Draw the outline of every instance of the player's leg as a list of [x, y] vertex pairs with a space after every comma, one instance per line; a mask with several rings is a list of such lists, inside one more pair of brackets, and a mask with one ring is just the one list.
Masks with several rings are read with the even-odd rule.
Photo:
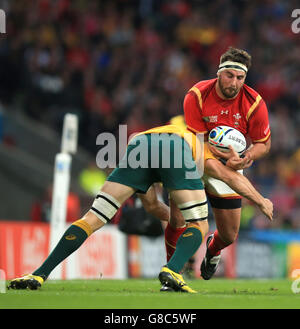
[[169, 221], [170, 213], [170, 208], [163, 202], [159, 200], [156, 190], [156, 187], [154, 183], [149, 189], [146, 194], [137, 193], [137, 194], [141, 201], [144, 208], [148, 213], [162, 221], [167, 223]]
[[[208, 214], [207, 201], [204, 190], [199, 190], [195, 191], [191, 190], [175, 191], [171, 191], [171, 197], [178, 207], [186, 223], [186, 228], [177, 241], [175, 251], [168, 263], [175, 271], [180, 272], [187, 261], [194, 254], [201, 244], [203, 237], [208, 233], [208, 223], [207, 218]], [[180, 249], [176, 249], [180, 247]]]
[[217, 229], [214, 233], [214, 237], [211, 241], [208, 249], [212, 255], [216, 255], [220, 253], [222, 249], [225, 248], [231, 244], [237, 239], [240, 225], [241, 208], [233, 209], [222, 209], [212, 208], [215, 219]]
[[18, 289], [24, 289], [28, 288], [35, 289], [41, 285], [47, 278], [53, 269], [61, 262], [81, 246], [84, 241], [95, 231], [99, 229], [111, 220], [123, 202], [139, 189], [145, 193], [153, 183], [153, 178], [147, 169], [141, 168], [133, 168], [129, 164], [129, 155], [136, 146], [132, 144], [127, 147], [127, 150], [119, 165], [109, 176], [94, 201], [90, 210], [85, 214], [83, 218], [73, 223], [64, 234], [54, 249], [43, 264], [35, 271], [31, 275], [13, 280], [10, 285], [11, 288]]
[[[213, 198], [209, 197], [213, 207], [212, 208], [216, 224], [217, 230], [207, 238], [207, 250], [205, 256], [201, 265], [201, 276], [207, 280], [211, 278], [216, 271], [221, 257], [221, 250], [225, 248], [231, 244], [235, 241], [238, 235], [240, 225], [241, 209], [241, 199], [227, 199]], [[226, 204], [227, 209], [224, 209]]]
[[[188, 292], [196, 292], [187, 286], [179, 272], [181, 271], [185, 263], [195, 252], [201, 244], [203, 237], [206, 233], [205, 226], [205, 220], [207, 223], [207, 202], [204, 190], [196, 164], [193, 158], [191, 149], [186, 141], [176, 134], [170, 142], [170, 136], [154, 136], [154, 143], [156, 138], [165, 138], [165, 142], [169, 142], [169, 147], [163, 150], [164, 143], [161, 143], [160, 152], [161, 159], [167, 156], [170, 161], [167, 166], [162, 164], [155, 171], [159, 180], [170, 193], [170, 197], [179, 208], [185, 221], [190, 224], [177, 241], [176, 250], [170, 260], [162, 269], [159, 275], [159, 278], [163, 286], [168, 286], [177, 291]], [[181, 146], [181, 152], [178, 151]]]
[[184, 232], [186, 228], [186, 224], [184, 219], [179, 209], [176, 205], [173, 200], [169, 200], [169, 207], [158, 199], [154, 186], [151, 186], [146, 194], [136, 193], [142, 202], [144, 209], [149, 213], [162, 221], [162, 225], [166, 223], [164, 228], [165, 230], [165, 246], [166, 250], [167, 262], [171, 258], [176, 248], [176, 243], [180, 235]]
[[165, 231], [165, 245], [166, 249], [167, 261], [171, 258], [174, 252], [176, 247], [176, 243], [179, 237], [184, 231], [186, 227], [185, 221], [180, 211], [174, 202], [170, 198], [169, 202], [169, 206], [159, 200], [154, 186], [151, 186], [146, 194], [136, 193], [142, 202], [144, 209], [149, 213], [162, 221], [162, 225], [166, 223], [164, 227]]
[[[167, 262], [169, 261], [173, 254], [176, 248], [176, 244], [179, 237], [184, 232], [186, 228], [186, 224], [184, 219], [179, 209], [176, 205], [173, 200], [169, 199], [169, 207], [158, 199], [154, 186], [152, 186], [147, 192], [146, 194], [137, 193], [142, 202], [143, 206], [147, 212], [151, 214], [162, 221], [162, 225], [166, 223], [164, 227], [165, 245]], [[188, 261], [185, 267], [189, 275], [192, 276], [193, 270], [194, 259], [192, 256]]]
[[55, 267], [80, 247], [87, 238], [94, 232], [102, 227], [111, 220], [123, 202], [127, 200], [135, 191], [133, 188], [125, 185], [107, 181], [103, 186], [101, 190], [96, 197], [90, 210], [80, 219], [72, 223], [72, 224], [65, 232], [53, 250], [41, 266], [32, 273], [23, 277], [12, 280], [10, 284], [10, 288], [17, 289], [38, 289], [47, 278]]
[[[171, 166], [170, 170], [162, 169], [160, 173], [163, 179], [163, 183], [166, 188], [173, 191], [186, 190], [185, 197], [188, 198], [188, 194], [191, 197], [190, 193], [196, 190], [203, 190], [203, 185], [200, 179], [201, 175], [199, 174], [198, 169], [193, 157], [190, 147], [184, 139], [181, 139], [182, 152], [177, 152], [180, 145], [177, 145], [177, 148], [171, 149], [170, 155], [170, 159], [176, 159], [180, 153], [183, 155], [180, 163], [171, 162]], [[169, 196], [170, 214], [170, 220], [165, 230], [165, 244], [167, 257], [167, 261], [169, 261], [175, 250], [177, 241], [180, 236], [186, 229], [186, 222], [180, 210], [176, 204], [177, 200], [173, 200], [173, 198]]]
[[186, 262], [193, 256], [200, 246], [208, 230], [208, 224], [207, 219], [208, 213], [207, 206], [207, 202], [204, 190], [176, 190], [171, 192], [171, 197], [179, 208], [186, 222], [186, 229], [180, 236], [177, 241], [175, 252], [168, 262], [162, 269], [159, 275], [159, 279], [163, 285], [162, 291], [169, 291], [165, 287], [170, 287], [176, 291], [189, 292], [196, 292], [187, 286], [180, 274]]
[[172, 199], [169, 199], [170, 209], [170, 219], [165, 229], [165, 244], [167, 261], [169, 261], [173, 254], [176, 248], [176, 244], [178, 239], [183, 232], [184, 232], [186, 228], [186, 224], [183, 216], [180, 210]]

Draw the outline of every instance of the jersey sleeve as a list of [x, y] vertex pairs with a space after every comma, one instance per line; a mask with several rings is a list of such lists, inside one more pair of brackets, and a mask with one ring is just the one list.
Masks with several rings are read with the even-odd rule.
[[197, 97], [193, 91], [189, 91], [185, 97], [184, 100], [184, 111], [185, 121], [188, 129], [194, 132], [206, 133], [207, 132], [207, 128], [204, 121], [203, 122], [202, 114], [202, 110], [200, 107], [199, 102]]
[[248, 127], [249, 135], [252, 141], [252, 142], [256, 143], [260, 142], [263, 143], [267, 141], [270, 137], [271, 134], [270, 129], [268, 114], [267, 106], [263, 100], [261, 100], [259, 104], [255, 110], [251, 115], [248, 120]]

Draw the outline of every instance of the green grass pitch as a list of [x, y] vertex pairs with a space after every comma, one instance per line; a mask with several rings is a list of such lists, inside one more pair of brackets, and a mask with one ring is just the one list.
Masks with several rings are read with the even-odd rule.
[[157, 279], [149, 279], [107, 280], [79, 280], [57, 281], [47, 281], [39, 291], [8, 290], [0, 295], [0, 309], [22, 309], [26, 308], [33, 309], [96, 309], [206, 309], [265, 309], [300, 308], [300, 294], [293, 293], [291, 289], [292, 281], [286, 280], [243, 280], [213, 279], [208, 281], [200, 280], [189, 280], [188, 284], [199, 292], [198, 294], [174, 293], [163, 293], [159, 292], [160, 285]]

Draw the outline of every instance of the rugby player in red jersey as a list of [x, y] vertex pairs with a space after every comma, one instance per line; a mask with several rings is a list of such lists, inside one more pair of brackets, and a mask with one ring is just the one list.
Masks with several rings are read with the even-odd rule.
[[[184, 100], [184, 109], [185, 121], [189, 130], [195, 133], [202, 133], [207, 136], [210, 130], [217, 126], [223, 125], [232, 126], [248, 137], [252, 144], [245, 153], [243, 158], [233, 158], [227, 159], [226, 165], [236, 170], [240, 170], [250, 167], [253, 161], [262, 157], [269, 152], [271, 144], [270, 130], [267, 107], [261, 96], [254, 90], [245, 84], [246, 75], [251, 65], [251, 57], [246, 51], [230, 47], [227, 52], [221, 56], [216, 78], [198, 82], [187, 93]], [[212, 207], [217, 229], [207, 240], [207, 251], [201, 266], [201, 276], [207, 280], [211, 278], [215, 272], [220, 259], [221, 250], [233, 243], [236, 239], [239, 231], [241, 211], [241, 197], [237, 194], [224, 183], [211, 177], [204, 175], [205, 188]], [[177, 234], [175, 228], [176, 222], [166, 227], [167, 237], [175, 243]], [[221, 152], [215, 149], [213, 151], [216, 156], [225, 157]]]

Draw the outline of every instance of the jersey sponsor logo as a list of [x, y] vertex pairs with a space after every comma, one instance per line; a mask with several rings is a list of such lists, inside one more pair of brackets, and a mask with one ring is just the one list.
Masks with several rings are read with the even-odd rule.
[[213, 115], [215, 116], [210, 116], [202, 117], [205, 122], [211, 122], [209, 123], [217, 122], [218, 120], [218, 115]]
[[229, 110], [221, 110], [221, 115], [226, 115], [224, 114], [228, 115]]

